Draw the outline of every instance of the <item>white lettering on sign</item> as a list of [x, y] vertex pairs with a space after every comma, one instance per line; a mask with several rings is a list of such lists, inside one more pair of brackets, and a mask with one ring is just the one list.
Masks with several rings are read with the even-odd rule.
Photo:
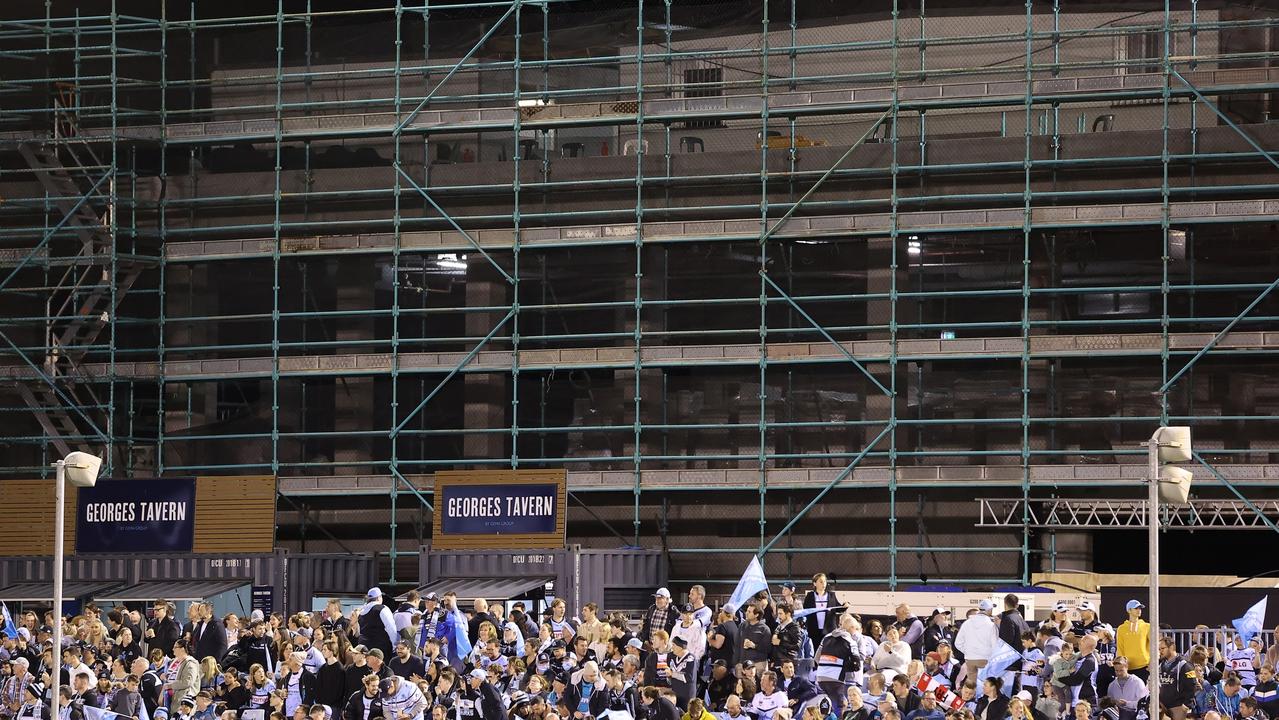
[[523, 517], [546, 516], [554, 515], [554, 505], [552, 496], [531, 496], [529, 497], [513, 497], [507, 498], [507, 515], [514, 517], [519, 516]]
[[108, 502], [106, 503], [86, 503], [84, 514], [84, 521], [90, 523], [152, 522], [182, 522], [186, 520], [188, 508], [186, 503], [174, 502]]
[[[448, 498], [445, 513], [450, 517], [499, 517], [503, 515], [503, 505], [501, 497], [466, 497], [462, 498]], [[509, 517], [546, 517], [554, 515], [554, 496], [507, 497], [505, 505], [505, 515]]]

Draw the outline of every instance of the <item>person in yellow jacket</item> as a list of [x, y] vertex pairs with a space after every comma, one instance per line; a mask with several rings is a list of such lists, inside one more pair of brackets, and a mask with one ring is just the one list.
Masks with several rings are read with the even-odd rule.
[[1116, 631], [1116, 655], [1126, 657], [1129, 662], [1129, 673], [1140, 678], [1144, 682], [1148, 682], [1150, 669], [1150, 624], [1140, 618], [1144, 606], [1139, 600], [1133, 599], [1126, 604], [1128, 619]]

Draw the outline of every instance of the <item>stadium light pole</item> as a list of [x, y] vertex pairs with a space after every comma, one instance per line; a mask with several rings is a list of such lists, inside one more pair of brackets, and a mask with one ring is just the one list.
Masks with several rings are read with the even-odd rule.
[[1159, 510], [1161, 499], [1170, 504], [1187, 505], [1192, 474], [1169, 463], [1189, 461], [1192, 452], [1190, 428], [1185, 426], [1158, 427], [1147, 443], [1149, 487], [1148, 505], [1149, 583], [1149, 598], [1148, 603], [1150, 631], [1149, 644], [1150, 659], [1148, 689], [1151, 706], [1157, 714], [1159, 710], [1159, 639], [1161, 635], [1159, 620]]
[[51, 671], [48, 689], [51, 707], [56, 701], [60, 687], [62, 639], [62, 617], [64, 549], [65, 484], [68, 480], [76, 487], [94, 487], [102, 461], [99, 457], [83, 452], [73, 452], [52, 464], [55, 469], [55, 517], [53, 559], [53, 647], [51, 654]]

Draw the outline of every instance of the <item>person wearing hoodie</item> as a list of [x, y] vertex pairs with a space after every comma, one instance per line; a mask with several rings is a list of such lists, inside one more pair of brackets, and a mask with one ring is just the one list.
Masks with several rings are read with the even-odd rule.
[[858, 646], [850, 631], [856, 621], [851, 614], [840, 615], [839, 626], [824, 636], [818, 648], [814, 674], [819, 688], [830, 698], [836, 714], [842, 713], [845, 695], [845, 680], [855, 673], [860, 673], [863, 660]]
[[985, 666], [993, 651], [998, 637], [998, 628], [990, 615], [994, 606], [988, 599], [981, 599], [977, 612], [969, 616], [961, 625], [955, 639], [955, 648], [964, 656], [966, 678], [976, 678], [979, 670]]
[[381, 649], [384, 658], [393, 656], [395, 642], [399, 636], [393, 614], [389, 608], [384, 605], [382, 591], [375, 587], [370, 589], [366, 595], [366, 604], [359, 609], [356, 621], [358, 633], [358, 643], [370, 649]]

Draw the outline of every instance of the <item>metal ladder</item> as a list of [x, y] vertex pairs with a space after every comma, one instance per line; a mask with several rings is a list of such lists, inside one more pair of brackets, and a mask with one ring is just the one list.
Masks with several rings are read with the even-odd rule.
[[45, 375], [16, 383], [17, 394], [32, 411], [52, 444], [63, 455], [73, 450], [67, 438], [94, 434], [85, 430], [92, 423], [109, 436], [105, 423], [109, 416], [80, 365], [111, 320], [122, 300], [149, 264], [143, 258], [116, 256], [114, 294], [112, 286], [112, 256], [115, 245], [111, 230], [113, 208], [109, 204], [99, 212], [102, 203], [93, 187], [105, 175], [113, 186], [115, 168], [101, 161], [88, 143], [79, 139], [73, 98], [59, 96], [56, 109], [55, 137], [52, 141], [36, 140], [20, 143], [17, 149], [49, 197], [49, 202], [66, 217], [65, 225], [80, 243], [50, 243], [50, 256], [66, 260], [66, 270], [53, 283], [46, 302], [45, 355], [40, 371]]

